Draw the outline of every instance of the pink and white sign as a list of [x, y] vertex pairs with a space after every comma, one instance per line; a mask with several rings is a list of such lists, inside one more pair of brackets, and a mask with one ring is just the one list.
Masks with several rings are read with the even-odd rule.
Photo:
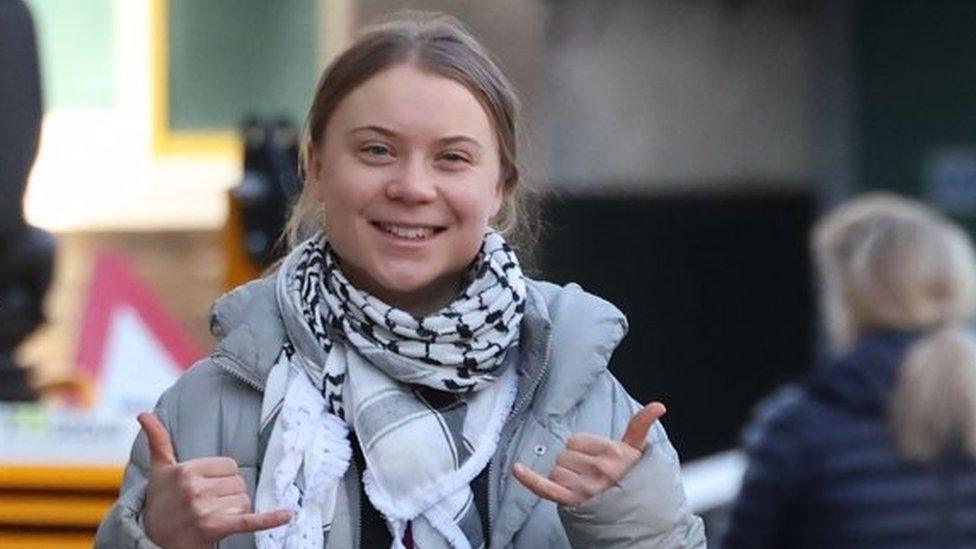
[[106, 251], [97, 258], [87, 304], [82, 323], [75, 364], [95, 382], [98, 391], [96, 410], [101, 414], [134, 416], [141, 411], [150, 410], [163, 390], [173, 384], [183, 371], [202, 355], [196, 344], [164, 309], [145, 282], [141, 280], [122, 256]]

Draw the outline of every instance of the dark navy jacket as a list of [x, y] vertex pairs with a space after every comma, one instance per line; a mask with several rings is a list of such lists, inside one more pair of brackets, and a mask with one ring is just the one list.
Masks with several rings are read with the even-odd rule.
[[744, 436], [749, 463], [723, 546], [727, 549], [807, 547], [908, 548], [976, 547], [976, 463], [955, 451], [929, 466], [911, 464], [900, 457], [887, 423], [887, 406], [905, 354], [917, 335], [904, 332], [886, 332], [866, 335], [848, 355], [816, 371], [800, 384], [789, 386], [770, 398]]

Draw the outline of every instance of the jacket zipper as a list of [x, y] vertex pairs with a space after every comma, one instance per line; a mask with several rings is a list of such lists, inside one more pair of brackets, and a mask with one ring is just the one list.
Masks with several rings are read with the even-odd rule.
[[[264, 393], [264, 386], [258, 381], [251, 376], [247, 375], [243, 370], [243, 363], [238, 359], [232, 355], [218, 350], [213, 352], [211, 356], [221, 367], [222, 369], [236, 379], [242, 382], [259, 393]], [[226, 361], [219, 359], [226, 359]]]
[[[527, 406], [536, 389], [544, 377], [548, 369], [551, 355], [552, 333], [551, 326], [547, 331], [545, 358], [541, 369], [535, 380], [515, 406], [509, 418], [510, 424], [504, 429], [496, 451], [496, 456], [499, 449], [507, 448], [508, 442], [515, 429], [513, 420], [522, 414], [523, 408]], [[488, 506], [488, 518], [489, 538], [493, 529], [497, 511], [495, 509], [497, 496], [496, 491], [496, 470], [498, 458], [489, 461]], [[504, 460], [505, 453], [501, 452], [501, 459]]]

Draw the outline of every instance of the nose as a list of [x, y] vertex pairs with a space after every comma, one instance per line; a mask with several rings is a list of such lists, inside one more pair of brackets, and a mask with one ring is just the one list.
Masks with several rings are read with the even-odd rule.
[[421, 161], [412, 161], [404, 164], [403, 168], [387, 185], [386, 193], [388, 198], [410, 204], [417, 204], [428, 203], [436, 199], [437, 193], [433, 179]]

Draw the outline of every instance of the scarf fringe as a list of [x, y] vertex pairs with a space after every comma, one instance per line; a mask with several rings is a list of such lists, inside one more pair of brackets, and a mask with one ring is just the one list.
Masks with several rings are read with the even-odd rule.
[[438, 508], [434, 506], [426, 512], [423, 516], [431, 525], [435, 529], [442, 534], [450, 545], [455, 549], [471, 549], [471, 544], [461, 529], [452, 519], [448, 514], [444, 513]]
[[[277, 541], [280, 545], [267, 545], [290, 547], [297, 543], [302, 548], [301, 539], [312, 539], [312, 547], [322, 547], [322, 511], [334, 498], [334, 492], [349, 465], [352, 453], [347, 426], [342, 420], [327, 411], [326, 401], [313, 385], [304, 372], [293, 371], [281, 412], [282, 439], [284, 450], [284, 457], [274, 472], [276, 499], [282, 507], [291, 511], [294, 518], [290, 524], [261, 533], [258, 538], [267, 536], [269, 544]], [[304, 491], [300, 492], [295, 483], [300, 471], [304, 474]]]

